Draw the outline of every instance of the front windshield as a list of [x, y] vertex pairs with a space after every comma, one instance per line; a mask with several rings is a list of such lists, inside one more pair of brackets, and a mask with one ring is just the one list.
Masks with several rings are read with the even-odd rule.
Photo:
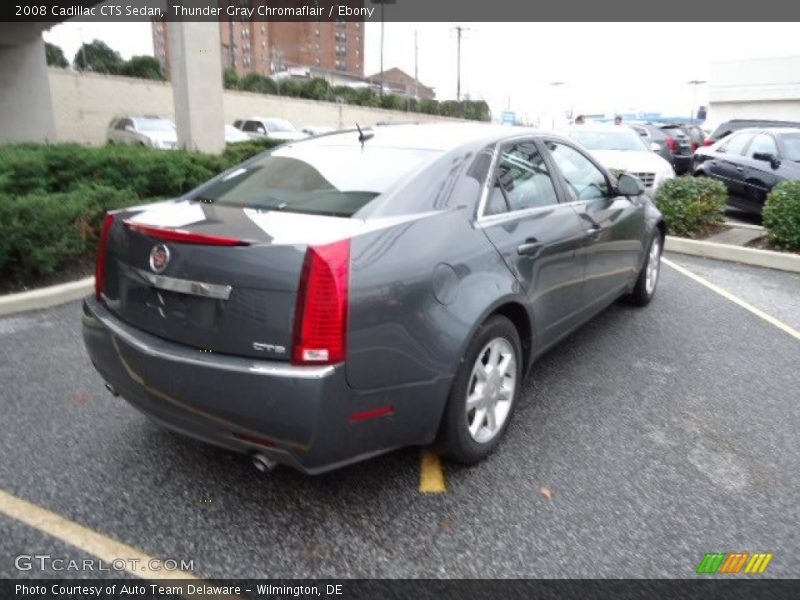
[[279, 148], [242, 168], [237, 169], [198, 192], [194, 199], [231, 206], [292, 212], [349, 217], [407, 175], [438, 157], [439, 151], [371, 146], [367, 143], [363, 149], [360, 144], [344, 145], [310, 145], [304, 144]]
[[172, 132], [175, 130], [175, 126], [171, 121], [164, 119], [136, 119], [137, 128], [141, 131], [148, 132]]
[[786, 159], [793, 161], [800, 162], [800, 133], [793, 133], [782, 136], [782, 140], [784, 148], [784, 154]]
[[295, 127], [289, 122], [284, 120], [271, 120], [265, 122], [266, 127], [268, 131], [273, 132], [289, 132], [296, 131]]
[[570, 137], [575, 140], [589, 150], [607, 150], [630, 151], [647, 151], [648, 149], [641, 139], [641, 136], [630, 130], [625, 129], [618, 131], [576, 130], [569, 132]]

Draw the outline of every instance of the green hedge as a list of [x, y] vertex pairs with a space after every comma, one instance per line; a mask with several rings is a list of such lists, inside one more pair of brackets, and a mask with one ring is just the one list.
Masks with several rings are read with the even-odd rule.
[[106, 211], [183, 194], [218, 173], [276, 144], [266, 139], [230, 145], [222, 156], [117, 145], [94, 148], [71, 144], [44, 146], [27, 144], [0, 147], [0, 278], [27, 284], [79, 258], [90, 258], [94, 255], [102, 219]]
[[275, 80], [254, 72], [249, 73], [240, 78], [235, 69], [227, 68], [223, 74], [223, 83], [225, 88], [259, 93], [317, 100], [411, 112], [417, 112], [482, 121], [491, 121], [491, 110], [484, 100], [439, 101], [435, 99], [418, 100], [391, 93], [380, 94], [370, 87], [331, 86], [324, 78], [313, 78], [306, 80], [297, 80], [289, 79]]
[[669, 232], [674, 235], [690, 237], [696, 236], [711, 228], [723, 224], [724, 210], [727, 200], [726, 186], [717, 180], [701, 177], [682, 176], [669, 180], [660, 186], [654, 198], [654, 202], [664, 216]]
[[763, 224], [771, 240], [778, 245], [793, 250], [800, 250], [800, 180], [782, 182], [775, 187], [769, 195], [762, 212]]

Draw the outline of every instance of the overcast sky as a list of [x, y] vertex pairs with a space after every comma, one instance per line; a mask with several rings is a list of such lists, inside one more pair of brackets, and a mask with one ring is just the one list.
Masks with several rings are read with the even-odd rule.
[[[573, 108], [576, 113], [645, 111], [687, 115], [693, 104], [693, 92], [697, 92], [697, 104], [707, 103], [707, 85], [689, 86], [687, 80], [709, 80], [711, 61], [800, 54], [800, 41], [795, 23], [756, 24], [750, 23], [699, 24], [689, 23], [463, 23], [467, 29], [462, 38], [461, 94], [487, 100], [496, 115], [507, 106], [532, 120], [555, 109]], [[396, 66], [414, 75], [414, 33], [418, 40], [418, 69], [420, 81], [435, 88], [439, 99], [456, 98], [456, 44], [455, 23], [385, 23], [384, 68]], [[82, 41], [103, 40], [127, 58], [135, 54], [153, 54], [150, 23], [66, 23], [58, 25], [44, 35], [47, 40], [61, 46], [70, 60]], [[368, 23], [365, 27], [365, 75], [377, 72], [380, 67], [380, 23]]]

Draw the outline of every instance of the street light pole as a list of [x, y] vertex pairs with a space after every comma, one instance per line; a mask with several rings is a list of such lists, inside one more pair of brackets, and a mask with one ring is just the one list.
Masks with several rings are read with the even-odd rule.
[[694, 79], [687, 82], [687, 84], [693, 86], [693, 96], [692, 106], [690, 112], [690, 124], [694, 124], [694, 119], [696, 104], [697, 86], [703, 84], [708, 83], [704, 80], [698, 80]]
[[[554, 81], [549, 83], [549, 85], [553, 87], [554, 89], [557, 87], [564, 86], [566, 82], [560, 81]], [[555, 130], [555, 124], [554, 113], [552, 113], [551, 116], [551, 128]]]

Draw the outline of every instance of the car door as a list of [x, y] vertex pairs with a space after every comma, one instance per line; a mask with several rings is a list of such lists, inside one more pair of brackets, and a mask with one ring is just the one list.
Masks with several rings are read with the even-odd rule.
[[642, 232], [644, 228], [644, 213], [638, 200], [618, 195], [606, 171], [575, 146], [563, 140], [545, 138], [545, 145], [560, 177], [573, 209], [580, 220], [584, 235], [578, 254], [585, 262], [585, 284], [582, 291], [583, 302], [589, 311], [600, 309], [618, 296], [637, 274], [643, 250]]
[[[760, 213], [766, 200], [767, 195], [773, 186], [779, 182], [778, 170], [780, 165], [778, 161], [779, 155], [778, 146], [772, 134], [765, 132], [760, 132], [753, 137], [742, 160], [742, 165], [744, 169], [742, 188], [742, 199], [753, 212]], [[774, 160], [765, 160], [769, 155]]]
[[728, 189], [729, 194], [735, 198], [740, 199], [746, 194], [744, 188], [745, 170], [743, 164], [743, 156], [754, 135], [753, 131], [744, 131], [732, 135], [729, 140], [718, 148], [716, 155], [709, 163], [708, 170], [711, 175], [724, 183]]
[[580, 220], [569, 204], [563, 202], [539, 144], [532, 138], [522, 138], [500, 145], [496, 150], [493, 170], [489, 175], [484, 191], [476, 222], [496, 248], [522, 287], [534, 316], [539, 349], [543, 349], [556, 341], [572, 328], [576, 317], [582, 308], [580, 293], [584, 274], [582, 261], [575, 255], [585, 236]]

